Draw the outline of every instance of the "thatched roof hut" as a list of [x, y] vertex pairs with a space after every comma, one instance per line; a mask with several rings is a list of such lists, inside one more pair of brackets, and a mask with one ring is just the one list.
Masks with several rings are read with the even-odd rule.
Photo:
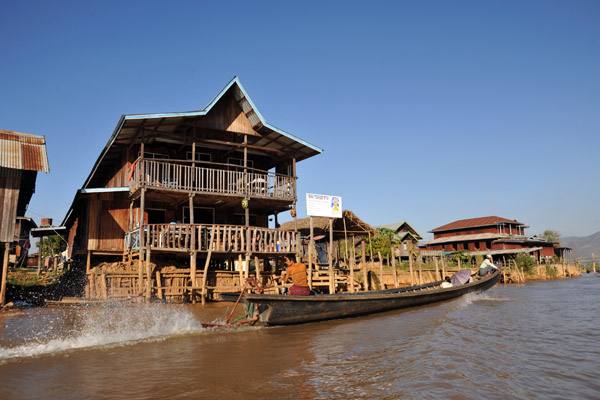
[[[370, 233], [373, 235], [379, 234], [374, 228], [360, 219], [350, 210], [343, 210], [342, 214], [342, 218], [336, 218], [333, 222], [333, 240], [344, 239], [347, 234], [348, 237], [355, 236], [366, 236]], [[315, 237], [321, 235], [325, 235], [329, 240], [329, 217], [313, 217], [313, 229]], [[310, 218], [297, 219], [297, 230], [300, 231], [302, 236], [310, 236]], [[295, 221], [291, 221], [281, 224], [280, 229], [285, 230], [295, 230]]]

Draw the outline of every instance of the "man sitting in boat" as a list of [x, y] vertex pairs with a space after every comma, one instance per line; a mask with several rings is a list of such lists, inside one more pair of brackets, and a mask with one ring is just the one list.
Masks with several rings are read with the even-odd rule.
[[481, 276], [486, 276], [499, 269], [497, 266], [492, 263], [492, 257], [489, 253], [481, 264], [478, 271], [478, 275]]
[[290, 276], [293, 284], [290, 288], [289, 293], [291, 295], [310, 295], [310, 290], [308, 283], [307, 268], [305, 264], [296, 261], [296, 254], [289, 254], [285, 256], [285, 261], [287, 268], [282, 274], [282, 283], [285, 284]]

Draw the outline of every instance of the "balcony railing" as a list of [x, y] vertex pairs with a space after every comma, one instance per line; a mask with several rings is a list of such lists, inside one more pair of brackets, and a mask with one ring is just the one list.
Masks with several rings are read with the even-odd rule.
[[236, 165], [210, 163], [210, 167], [203, 164], [198, 165], [191, 165], [191, 161], [139, 159], [133, 165], [133, 172], [130, 177], [129, 184], [131, 189], [143, 187], [185, 191], [195, 193], [233, 195], [248, 197], [256, 197], [280, 199], [294, 201], [296, 192], [295, 177], [256, 170], [249, 168], [244, 173], [244, 168]]
[[[201, 251], [254, 253], [294, 253], [298, 250], [299, 232], [295, 231], [287, 231], [264, 228], [231, 225], [175, 224], [149, 224], [144, 226], [144, 245], [150, 245], [151, 249], [171, 251]], [[138, 250], [140, 245], [139, 234], [140, 229], [125, 233], [125, 246], [127, 250]]]

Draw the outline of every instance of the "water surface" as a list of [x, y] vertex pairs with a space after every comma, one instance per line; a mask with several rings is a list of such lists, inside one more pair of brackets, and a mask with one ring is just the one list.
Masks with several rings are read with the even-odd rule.
[[474, 294], [444, 303], [364, 317], [287, 327], [220, 329], [202, 328], [201, 323], [226, 320], [232, 304], [201, 306], [158, 305], [86, 308], [38, 308], [0, 316], [0, 399], [59, 399], [103, 398], [110, 399], [211, 398], [218, 399], [277, 398], [324, 399], [335, 398], [372, 399], [600, 399], [600, 328], [598, 323], [600, 278], [585, 275], [580, 278], [495, 287], [483, 294]]

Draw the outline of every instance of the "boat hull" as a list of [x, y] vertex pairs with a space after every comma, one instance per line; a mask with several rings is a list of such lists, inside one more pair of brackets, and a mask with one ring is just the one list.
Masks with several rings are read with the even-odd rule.
[[[257, 319], [256, 325], [282, 325], [295, 324], [364, 315], [380, 312], [417, 306], [439, 302], [459, 297], [469, 293], [488, 290], [500, 280], [500, 273], [496, 272], [489, 276], [471, 283], [444, 289], [435, 288], [440, 282], [411, 287], [370, 292], [349, 293], [328, 295], [295, 296], [287, 295], [243, 294], [242, 303], [248, 308], [251, 303], [255, 306], [254, 315]], [[227, 300], [231, 300], [233, 296], [223, 296]]]

